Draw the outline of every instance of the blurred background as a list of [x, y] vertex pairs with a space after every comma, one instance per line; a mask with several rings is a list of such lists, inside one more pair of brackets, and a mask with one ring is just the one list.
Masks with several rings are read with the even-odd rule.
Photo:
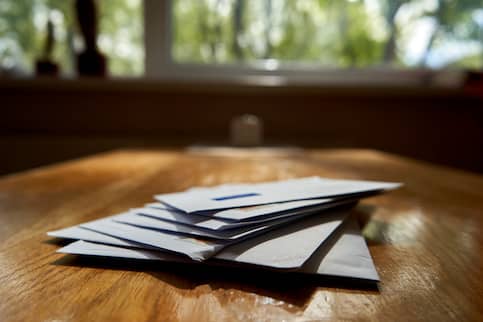
[[[179, 63], [218, 64], [256, 64], [263, 60], [271, 60], [263, 64], [274, 69], [282, 64], [314, 68], [369, 68], [380, 67], [410, 69], [424, 67], [438, 69], [450, 67], [480, 69], [483, 65], [482, 29], [483, 25], [483, 2], [471, 0], [420, 0], [416, 1], [390, 0], [305, 0], [301, 1], [285, 0], [173, 0], [171, 7], [172, 56], [174, 61]], [[15, 70], [19, 73], [27, 75], [33, 73], [33, 63], [41, 51], [47, 22], [49, 16], [55, 27], [56, 46], [54, 56], [62, 67], [62, 73], [67, 76], [74, 75], [75, 52], [81, 45], [76, 32], [73, 1], [45, 0], [3, 0], [0, 6], [0, 60], [3, 71]], [[98, 2], [99, 24], [98, 47], [109, 56], [109, 70], [112, 76], [141, 77], [144, 73], [144, 36], [143, 0], [110, 0]], [[158, 12], [159, 19], [164, 19], [164, 13]]]
[[[264, 125], [263, 140], [255, 141], [254, 145], [332, 148], [364, 148], [377, 149], [471, 171], [483, 172], [483, 87], [482, 78], [483, 56], [483, 3], [478, 0], [193, 0], [113, 0], [99, 1], [79, 0], [1, 0], [0, 5], [0, 104], [3, 112], [0, 121], [0, 147], [3, 157], [0, 163], [0, 175], [115, 148], [130, 147], [181, 147], [189, 145], [231, 145], [229, 134], [233, 119], [247, 113], [256, 115]], [[82, 52], [94, 55], [82, 63]], [[90, 29], [94, 35], [94, 45], [89, 45]], [[89, 2], [94, 5], [94, 14], [90, 11]]]

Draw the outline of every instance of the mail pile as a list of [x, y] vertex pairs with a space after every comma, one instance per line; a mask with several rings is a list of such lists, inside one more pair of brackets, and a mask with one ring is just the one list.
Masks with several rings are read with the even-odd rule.
[[214, 187], [197, 187], [181, 192], [155, 195], [156, 202], [123, 213], [48, 233], [52, 236], [76, 241], [60, 249], [60, 253], [160, 261], [259, 268], [288, 272], [294, 272], [352, 278], [375, 281], [379, 279], [367, 246], [354, 219], [349, 210], [362, 198], [398, 188], [401, 184], [384, 182], [339, 180], [310, 177], [283, 181], [249, 184], [226, 184]]

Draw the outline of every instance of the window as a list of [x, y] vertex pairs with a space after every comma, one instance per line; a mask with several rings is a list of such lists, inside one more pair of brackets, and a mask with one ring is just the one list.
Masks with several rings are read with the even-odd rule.
[[[483, 12], [480, 1], [467, 0], [218, 0], [99, 0], [100, 22], [99, 48], [108, 55], [110, 74], [116, 76], [139, 76], [144, 74], [153, 77], [190, 77], [197, 74], [216, 77], [223, 75], [285, 75], [304, 78], [327, 76], [331, 81], [335, 75], [356, 76], [362, 71], [362, 78], [367, 79], [367, 70], [383, 75], [396, 70], [402, 80], [406, 75], [418, 77], [424, 70], [449, 68], [481, 69], [483, 65]], [[57, 42], [55, 56], [61, 63], [63, 71], [68, 74], [73, 70], [73, 52], [79, 42], [75, 35], [75, 24], [72, 10], [73, 2], [57, 0], [1, 0], [0, 5], [0, 65], [4, 71], [13, 68], [28, 72], [41, 49], [46, 20], [49, 15], [55, 26]]]
[[184, 0], [173, 0], [173, 60], [182, 63], [209, 63], [224, 64], [256, 62], [262, 60], [273, 60], [267, 65], [274, 68], [280, 64], [307, 64], [324, 68], [362, 68], [384, 66], [399, 68], [412, 68], [419, 67], [440, 68], [450, 66], [477, 68], [482, 66], [483, 49], [482, 44], [483, 12], [480, 1], [434, 0], [341, 0], [337, 1], [325, 0], [204, 0], [200, 1]]
[[[64, 75], [70, 75], [74, 73], [75, 55], [75, 49], [81, 46], [80, 40], [76, 32], [77, 27], [73, 10], [74, 4], [73, 0], [0, 0], [0, 66], [4, 73], [27, 74], [32, 73], [35, 60], [41, 55], [45, 39], [47, 20], [49, 16], [54, 26], [55, 42], [53, 55], [55, 60], [61, 65], [61, 70]], [[99, 28], [98, 45], [103, 53], [107, 54], [110, 74], [114, 76], [141, 76], [144, 72], [144, 57], [142, 11], [142, 0], [110, 0], [106, 1], [98, 1], [99, 13]]]

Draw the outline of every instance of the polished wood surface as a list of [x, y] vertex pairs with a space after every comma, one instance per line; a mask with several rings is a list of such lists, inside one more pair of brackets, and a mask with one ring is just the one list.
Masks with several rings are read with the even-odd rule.
[[[243, 150], [207, 148], [203, 149], [152, 151], [117, 151], [0, 178], [0, 321], [304, 321], [333, 320], [356, 321], [483, 321], [483, 267], [482, 263], [483, 229], [483, 177], [374, 151], [362, 150], [301, 150], [265, 149]], [[150, 201], [152, 194], [182, 190], [195, 185], [213, 185], [226, 182], [275, 180], [312, 175], [339, 178], [400, 181], [406, 186], [398, 191], [364, 200], [356, 209], [372, 255], [381, 278], [378, 288], [368, 288], [326, 280], [226, 269], [215, 271], [189, 265], [145, 264], [105, 259], [88, 259], [54, 253], [59, 246], [45, 235], [47, 231], [69, 226], [118, 212]]]

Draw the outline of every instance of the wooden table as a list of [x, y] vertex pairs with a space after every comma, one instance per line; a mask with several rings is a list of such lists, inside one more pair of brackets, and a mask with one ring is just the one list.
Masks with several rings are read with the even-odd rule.
[[[184, 151], [118, 151], [8, 176], [0, 180], [0, 321], [235, 321], [348, 320], [395, 321], [483, 321], [483, 267], [482, 263], [483, 229], [483, 178], [478, 175], [456, 171], [378, 152], [363, 150], [270, 150], [193, 149]], [[210, 185], [235, 181], [263, 181], [311, 175], [344, 178], [401, 181], [407, 184], [404, 188], [382, 196], [367, 199], [356, 208], [365, 222], [363, 230], [382, 281], [378, 290], [364, 290], [338, 287], [324, 281], [250, 274], [228, 269], [215, 271], [183, 265], [145, 265], [56, 254], [57, 245], [44, 234], [48, 231], [76, 224], [118, 212], [150, 201], [153, 194], [180, 190], [196, 185]]]

